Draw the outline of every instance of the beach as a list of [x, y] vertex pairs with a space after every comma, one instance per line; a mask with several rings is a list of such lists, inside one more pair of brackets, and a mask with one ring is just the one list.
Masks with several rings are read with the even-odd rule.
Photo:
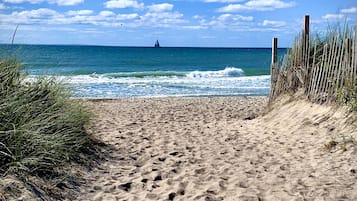
[[78, 200], [214, 200], [357, 200], [357, 163], [355, 159], [357, 151], [353, 141], [357, 136], [357, 132], [350, 118], [343, 111], [332, 106], [323, 106], [310, 103], [304, 100], [294, 101], [290, 98], [283, 98], [267, 109], [268, 97], [182, 97], [180, 98], [142, 98], [96, 99], [88, 101], [89, 107], [96, 116], [88, 131], [108, 145], [103, 151], [104, 158], [95, 169], [82, 173], [85, 182], [80, 186]]
[[166, 1], [113, 0], [97, 1], [73, 0], [5, 0], [0, 3], [0, 154], [0, 201], [64, 200], [89, 201], [330, 201], [357, 201], [357, 8], [356, 1], [326, 1], [245, 0]]

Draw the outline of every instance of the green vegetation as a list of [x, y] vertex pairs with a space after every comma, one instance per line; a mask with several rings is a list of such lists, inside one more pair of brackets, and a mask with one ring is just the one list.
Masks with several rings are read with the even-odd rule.
[[[25, 181], [31, 176], [37, 176], [44, 179], [50, 179], [64, 174], [63, 169], [63, 165], [67, 163], [79, 160], [84, 153], [92, 153], [93, 143], [92, 138], [85, 132], [85, 125], [90, 121], [90, 114], [81, 102], [69, 99], [68, 91], [60, 84], [51, 78], [43, 78], [27, 81], [25, 74], [21, 72], [21, 65], [14, 59], [2, 59], [0, 62], [0, 176], [13, 175], [19, 179]], [[0, 201], [2, 192], [0, 188]]]
[[357, 111], [357, 86], [351, 81], [349, 81], [346, 85], [340, 88], [338, 88], [337, 93], [337, 100], [339, 104], [346, 105], [352, 110], [350, 111]]

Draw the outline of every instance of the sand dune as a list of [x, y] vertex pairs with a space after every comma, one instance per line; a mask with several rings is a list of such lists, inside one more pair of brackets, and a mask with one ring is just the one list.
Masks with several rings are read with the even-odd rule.
[[278, 102], [275, 109], [255, 119], [257, 114], [262, 112], [267, 100], [263, 97], [215, 97], [213, 98], [165, 98], [98, 100], [90, 103], [97, 116], [90, 131], [112, 147], [108, 152], [106, 160], [97, 168], [85, 175], [87, 182], [81, 188], [81, 195], [77, 200], [284, 200], [357, 200], [357, 147], [352, 142], [357, 136], [357, 130], [351, 124], [343, 112], [330, 107], [315, 105], [302, 101], [286, 103], [286, 100]]

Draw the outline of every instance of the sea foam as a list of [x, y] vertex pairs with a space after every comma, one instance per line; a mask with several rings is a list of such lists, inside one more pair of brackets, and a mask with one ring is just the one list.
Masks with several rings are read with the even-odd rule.
[[[57, 79], [72, 86], [74, 96], [81, 97], [133, 97], [176, 96], [195, 96], [218, 95], [266, 95], [269, 93], [270, 79], [270, 75], [252, 76], [245, 76], [242, 69], [230, 67], [216, 71], [197, 71], [187, 72], [181, 76], [177, 76], [177, 73], [140, 73], [145, 76], [137, 76], [139, 73], [131, 73], [134, 77], [118, 75], [122, 73], [76, 75], [66, 76], [57, 76]], [[36, 77], [31, 74], [30, 79]]]
[[187, 74], [187, 77], [196, 78], [206, 78], [215, 77], [213, 78], [222, 77], [237, 77], [244, 76], [244, 72], [242, 69], [233, 67], [227, 67], [223, 70], [213, 71], [194, 71]]

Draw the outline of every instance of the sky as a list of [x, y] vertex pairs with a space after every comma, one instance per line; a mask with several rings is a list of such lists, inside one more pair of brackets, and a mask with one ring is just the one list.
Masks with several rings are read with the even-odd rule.
[[327, 27], [342, 26], [346, 23], [353, 26], [356, 20], [357, 6], [357, 0], [0, 0], [0, 43], [10, 43], [14, 31], [18, 25], [15, 42], [21, 44], [72, 44], [95, 45], [124, 46], [153, 46], [156, 40], [160, 41], [161, 46], [174, 47], [270, 47], [272, 37], [279, 37], [279, 47], [290, 47], [296, 35], [301, 32], [304, 15], [310, 15], [312, 33], [323, 33]]

